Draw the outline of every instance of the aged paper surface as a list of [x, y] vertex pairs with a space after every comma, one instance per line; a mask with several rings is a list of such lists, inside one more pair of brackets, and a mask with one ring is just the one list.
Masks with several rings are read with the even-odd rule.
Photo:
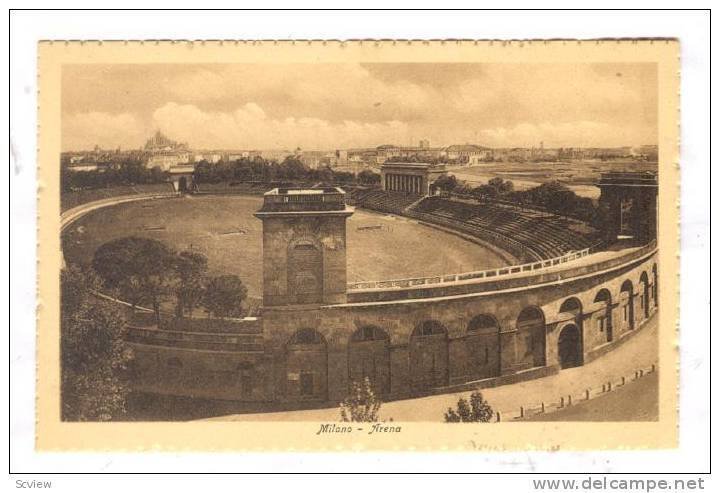
[[[668, 448], [677, 445], [678, 111], [678, 44], [673, 41], [539, 41], [191, 42], [41, 42], [39, 49], [39, 157], [37, 449], [44, 450], [258, 450], [262, 451], [455, 450], [481, 451]], [[479, 390], [489, 408], [470, 396]]]

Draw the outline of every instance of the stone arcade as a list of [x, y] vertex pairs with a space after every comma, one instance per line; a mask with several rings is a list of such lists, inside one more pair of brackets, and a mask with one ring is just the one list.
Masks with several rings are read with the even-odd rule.
[[[637, 208], [630, 223], [637, 243], [619, 252], [605, 253], [600, 260], [590, 255], [565, 263], [548, 260], [486, 278], [414, 285], [347, 289], [346, 248], [345, 222], [352, 213], [340, 188], [278, 189], [265, 193], [263, 207], [255, 214], [263, 222], [263, 311], [258, 318], [204, 322], [203, 330], [177, 327], [174, 331], [131, 327], [129, 339], [137, 349], [136, 386], [141, 391], [198, 397], [261, 402], [270, 410], [272, 403], [306, 406], [343, 400], [352, 382], [367, 377], [386, 400], [531, 379], [583, 364], [614, 348], [653, 315], [658, 305], [657, 248], [655, 238], [655, 216], [640, 221]], [[657, 191], [644, 176], [621, 178], [603, 176], [600, 185], [611, 211], [629, 194], [643, 211], [652, 209]], [[616, 214], [610, 231], [622, 231], [624, 218]]]

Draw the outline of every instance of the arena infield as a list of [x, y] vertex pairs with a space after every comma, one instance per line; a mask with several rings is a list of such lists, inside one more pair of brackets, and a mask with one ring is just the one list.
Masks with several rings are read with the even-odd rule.
[[[63, 234], [63, 250], [67, 263], [89, 264], [97, 248], [108, 241], [125, 236], [147, 237], [163, 241], [178, 251], [190, 249], [204, 253], [208, 257], [210, 274], [237, 274], [248, 287], [250, 297], [261, 296], [262, 270], [262, 223], [252, 215], [262, 206], [262, 198], [255, 196], [186, 196], [161, 200], [131, 202], [95, 210], [74, 222]], [[408, 218], [356, 209], [347, 224], [347, 255], [348, 282], [430, 276], [496, 268], [508, 264], [496, 252], [460, 237], [419, 223]]]

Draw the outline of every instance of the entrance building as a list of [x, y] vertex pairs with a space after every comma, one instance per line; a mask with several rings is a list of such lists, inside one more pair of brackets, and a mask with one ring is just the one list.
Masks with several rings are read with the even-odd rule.
[[657, 222], [657, 197], [658, 191], [657, 174], [648, 172], [611, 172], [602, 174], [597, 186], [601, 189], [600, 204], [606, 207], [609, 213], [606, 226], [606, 231], [610, 242], [619, 239], [630, 239], [639, 244], [645, 244], [656, 238]]
[[174, 191], [180, 193], [187, 193], [195, 191], [195, 187], [193, 175], [194, 173], [194, 165], [177, 165], [169, 168], [168, 172], [169, 172]]
[[391, 192], [402, 192], [421, 196], [434, 195], [435, 191], [433, 184], [439, 177], [445, 173], [445, 166], [441, 164], [437, 165], [428, 163], [384, 163], [381, 168], [381, 182], [383, 190]]

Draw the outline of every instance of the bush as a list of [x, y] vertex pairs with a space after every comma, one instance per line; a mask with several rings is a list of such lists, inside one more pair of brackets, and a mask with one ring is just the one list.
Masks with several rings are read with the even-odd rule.
[[343, 401], [340, 406], [341, 421], [346, 422], [377, 422], [379, 410], [382, 404], [382, 402], [373, 389], [369, 378], [366, 376], [362, 382], [354, 381], [351, 386], [351, 390], [348, 396]]
[[458, 401], [456, 409], [449, 408], [445, 415], [445, 422], [449, 423], [464, 422], [489, 422], [492, 418], [494, 413], [491, 407], [483, 397], [480, 391], [474, 391], [470, 396], [470, 403], [465, 398], [461, 397]]

